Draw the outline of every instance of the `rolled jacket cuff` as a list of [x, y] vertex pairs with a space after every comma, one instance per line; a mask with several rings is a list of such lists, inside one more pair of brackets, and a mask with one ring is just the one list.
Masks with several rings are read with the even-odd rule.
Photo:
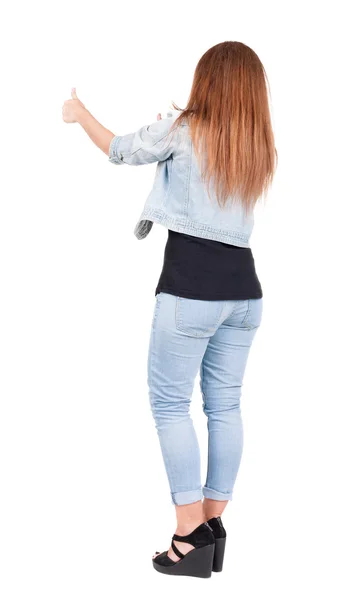
[[110, 143], [109, 150], [109, 160], [111, 163], [120, 165], [124, 164], [120, 157], [118, 150], [118, 146], [120, 141], [123, 136], [117, 135], [115, 135], [112, 139]]

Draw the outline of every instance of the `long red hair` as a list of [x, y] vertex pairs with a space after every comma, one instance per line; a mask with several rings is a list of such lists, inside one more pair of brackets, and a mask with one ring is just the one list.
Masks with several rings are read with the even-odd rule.
[[264, 67], [256, 53], [244, 43], [232, 41], [225, 41], [214, 46], [207, 50], [200, 59], [195, 70], [192, 87], [186, 108], [181, 110], [173, 101], [173, 107], [181, 112], [171, 128], [178, 127], [179, 122], [187, 118], [196, 155], [199, 160], [201, 175], [207, 185], [208, 193], [211, 179], [213, 180], [216, 197], [221, 207], [230, 199], [234, 202], [240, 201], [247, 211], [252, 208], [261, 196], [266, 194], [272, 182], [278, 159], [271, 122], [267, 89], [268, 81]]

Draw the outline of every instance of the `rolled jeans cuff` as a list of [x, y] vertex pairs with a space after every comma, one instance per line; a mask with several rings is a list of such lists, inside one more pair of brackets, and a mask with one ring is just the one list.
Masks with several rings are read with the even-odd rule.
[[189, 491], [172, 493], [171, 492], [172, 502], [175, 505], [182, 505], [194, 503], [198, 501], [202, 500], [202, 489], [200, 488], [198, 489]]
[[220, 501], [231, 501], [232, 499], [232, 492], [226, 493], [219, 492], [213, 489], [212, 489], [205, 486], [203, 488], [203, 493], [204, 497], [210, 499]]

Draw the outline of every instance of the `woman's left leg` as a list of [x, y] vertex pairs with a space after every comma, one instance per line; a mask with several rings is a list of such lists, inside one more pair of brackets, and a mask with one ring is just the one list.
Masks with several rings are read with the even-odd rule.
[[[159, 558], [152, 557], [163, 568], [168, 568], [180, 559], [182, 555], [192, 550], [195, 543], [213, 544], [214, 536], [210, 528], [203, 523], [207, 520], [202, 503], [202, 490], [200, 476], [200, 455], [197, 439], [189, 412], [189, 408], [195, 380], [210, 341], [224, 320], [233, 312], [235, 303], [222, 300], [194, 300], [163, 293], [157, 295], [151, 333], [148, 366], [148, 380], [151, 405], [157, 429], [173, 502], [176, 508], [178, 541], [174, 546], [176, 553], [171, 548]], [[184, 541], [192, 540], [191, 545], [182, 543], [179, 536], [188, 536]], [[196, 542], [195, 535], [201, 535], [203, 540]], [[210, 547], [204, 552], [212, 552]]]
[[[165, 293], [161, 293], [156, 296], [156, 302], [151, 331], [148, 361], [148, 379], [150, 403], [155, 421], [166, 471], [168, 478], [172, 500], [176, 510], [177, 527], [175, 533], [181, 536], [188, 535], [206, 520], [203, 512], [199, 445], [189, 410], [195, 379], [203, 358], [209, 339], [208, 330], [212, 329], [212, 323], [218, 318], [219, 306], [211, 303], [187, 300]], [[185, 328], [186, 310], [192, 310], [197, 330]], [[178, 541], [174, 544], [181, 553], [186, 554], [193, 549], [192, 545]], [[167, 556], [175, 562], [181, 560], [170, 547]]]

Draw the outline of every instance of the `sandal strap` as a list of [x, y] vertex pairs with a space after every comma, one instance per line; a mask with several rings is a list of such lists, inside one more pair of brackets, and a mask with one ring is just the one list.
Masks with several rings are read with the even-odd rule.
[[212, 532], [211, 527], [206, 523], [202, 523], [204, 524], [199, 525], [196, 529], [189, 534], [184, 536], [179, 535], [175, 533], [173, 536], [173, 540], [188, 543], [196, 548], [198, 548], [209, 544], [214, 543], [214, 536]]
[[174, 543], [173, 538], [172, 539], [171, 546], [174, 552], [178, 558], [183, 559], [185, 555], [178, 549]]
[[191, 534], [185, 536], [181, 536], [177, 534], [174, 534], [172, 540], [178, 541], [191, 544], [194, 545], [192, 541], [190, 541], [194, 539], [194, 536]]

